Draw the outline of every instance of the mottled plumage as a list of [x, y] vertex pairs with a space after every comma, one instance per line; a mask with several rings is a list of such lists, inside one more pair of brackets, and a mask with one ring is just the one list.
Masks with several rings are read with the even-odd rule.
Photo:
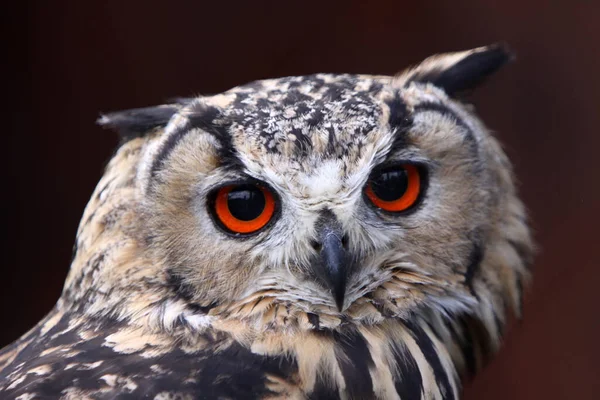
[[[321, 74], [259, 81], [231, 89], [223, 94], [180, 100], [173, 104], [106, 115], [99, 122], [121, 132], [124, 141], [110, 162], [85, 211], [77, 235], [75, 256], [61, 298], [47, 317], [15, 343], [0, 351], [0, 398], [11, 399], [57, 398], [74, 399], [148, 398], [153, 399], [455, 399], [460, 396], [461, 381], [475, 373], [498, 348], [508, 313], [519, 314], [523, 285], [529, 281], [532, 245], [524, 208], [515, 191], [511, 167], [499, 145], [469, 107], [456, 99], [506, 62], [510, 54], [500, 45], [436, 56], [395, 77]], [[214, 215], [214, 191], [228, 182], [255, 182], [272, 190], [276, 205], [270, 223], [254, 234], [228, 234]], [[365, 195], [365, 186], [374, 170], [400, 163], [418, 164], [423, 179], [418, 200], [410, 213], [392, 214], [372, 206]], [[323, 254], [331, 239], [345, 257], [334, 277]]]

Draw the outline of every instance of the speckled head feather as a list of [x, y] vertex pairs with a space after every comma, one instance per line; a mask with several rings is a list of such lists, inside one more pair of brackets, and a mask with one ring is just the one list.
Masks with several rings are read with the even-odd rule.
[[[45, 396], [71, 398], [110, 398], [127, 395], [132, 398], [179, 399], [206, 398], [381, 399], [453, 399], [459, 397], [461, 380], [473, 374], [498, 347], [508, 313], [519, 314], [523, 286], [529, 279], [532, 245], [524, 208], [515, 191], [510, 163], [498, 144], [469, 107], [454, 98], [495, 71], [510, 58], [504, 45], [435, 56], [395, 77], [323, 74], [258, 81], [215, 95], [182, 100], [173, 104], [108, 114], [99, 123], [123, 132], [123, 141], [87, 206], [77, 236], [76, 253], [63, 293], [54, 310], [39, 325], [0, 353], [0, 394], [5, 398], [31, 399]], [[216, 207], [221, 191], [236, 185], [259, 188], [274, 202], [267, 222], [254, 232], [236, 234], [225, 226]], [[419, 173], [419, 192], [406, 212], [388, 212], [374, 204], [367, 189], [378, 173], [408, 165]]]

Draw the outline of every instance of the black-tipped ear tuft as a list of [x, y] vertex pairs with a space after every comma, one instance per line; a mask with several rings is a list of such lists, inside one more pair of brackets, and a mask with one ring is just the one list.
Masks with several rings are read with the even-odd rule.
[[143, 136], [150, 131], [156, 128], [166, 126], [172, 116], [182, 108], [182, 104], [173, 104], [133, 109], [110, 113], [102, 115], [97, 121], [98, 124], [104, 127], [116, 130], [119, 134], [123, 143], [134, 138]]
[[513, 60], [514, 56], [506, 44], [501, 43], [491, 45], [461, 52], [441, 54], [430, 57], [414, 68], [400, 75], [398, 79], [406, 85], [412, 82], [430, 83], [442, 89], [450, 96], [455, 96], [474, 88], [508, 62]]

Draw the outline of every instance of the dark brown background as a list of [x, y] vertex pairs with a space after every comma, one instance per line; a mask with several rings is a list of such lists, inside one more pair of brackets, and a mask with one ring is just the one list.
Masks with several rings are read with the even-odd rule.
[[600, 317], [600, 276], [597, 225], [600, 221], [600, 193], [598, 167], [600, 83], [600, 13], [599, 2], [590, 0], [495, 1], [496, 5], [478, 0], [443, 2], [408, 1], [272, 2], [150, 2], [57, 1], [22, 3], [2, 11], [3, 66], [4, 129], [2, 203], [2, 270], [0, 285], [0, 346], [14, 340], [48, 311], [59, 296], [68, 266], [76, 228], [85, 204], [117, 142], [116, 136], [93, 125], [99, 112], [156, 104], [170, 97], [219, 92], [235, 85], [261, 78], [321, 72], [392, 73], [435, 52], [465, 49], [505, 39], [517, 52], [519, 61], [507, 67], [473, 97], [485, 121], [499, 134], [516, 166], [524, 199], [531, 211], [540, 248], [534, 284], [527, 299], [524, 321], [511, 329], [501, 354], [467, 389], [467, 399], [593, 399], [600, 393]]

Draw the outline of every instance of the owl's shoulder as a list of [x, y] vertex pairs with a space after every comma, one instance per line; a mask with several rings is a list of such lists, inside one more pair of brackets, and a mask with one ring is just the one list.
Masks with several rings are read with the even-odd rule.
[[209, 331], [184, 344], [168, 335], [155, 333], [111, 319], [96, 320], [55, 310], [23, 338], [0, 352], [0, 397], [7, 399], [70, 396], [74, 398], [112, 398], [117, 395], [128, 395], [132, 398], [163, 396], [158, 398], [214, 398], [222, 396], [239, 399], [261, 398], [268, 394], [290, 395], [296, 388], [288, 383], [295, 366], [284, 357], [267, 357], [255, 354], [229, 337]]

